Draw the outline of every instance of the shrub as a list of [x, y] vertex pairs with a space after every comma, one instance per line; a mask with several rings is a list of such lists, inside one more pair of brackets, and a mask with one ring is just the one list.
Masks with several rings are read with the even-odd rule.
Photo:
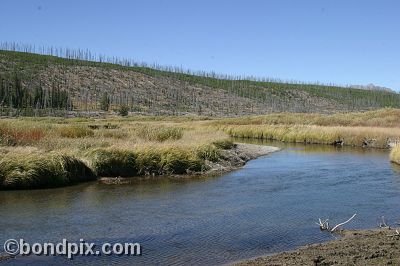
[[121, 105], [118, 111], [119, 115], [122, 116], [128, 116], [129, 112], [129, 107], [125, 105]]

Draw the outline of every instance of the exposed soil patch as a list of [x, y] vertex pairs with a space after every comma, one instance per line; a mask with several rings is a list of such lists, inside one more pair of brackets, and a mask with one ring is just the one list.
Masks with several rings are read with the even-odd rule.
[[237, 265], [319, 265], [400, 265], [400, 236], [389, 236], [396, 234], [395, 230], [381, 229], [379, 230], [365, 230], [343, 231], [343, 238], [325, 243], [319, 244], [309, 245], [290, 252], [285, 252], [238, 263]]
[[10, 259], [15, 258], [13, 256], [6, 254], [0, 254], [0, 263]]

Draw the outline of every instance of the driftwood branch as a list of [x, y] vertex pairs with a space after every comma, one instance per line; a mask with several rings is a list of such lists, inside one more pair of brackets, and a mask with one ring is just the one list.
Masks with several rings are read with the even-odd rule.
[[353, 216], [349, 218], [349, 219], [344, 222], [338, 224], [331, 229], [331, 232], [333, 232], [338, 228], [343, 225], [346, 224], [352, 220], [356, 215], [356, 214], [357, 213], [353, 214]]
[[315, 224], [319, 225], [320, 229], [324, 231], [328, 231], [333, 232], [339, 228], [341, 226], [348, 223], [349, 222], [356, 216], [356, 212], [354, 215], [344, 222], [340, 223], [336, 225], [332, 228], [330, 228], [329, 221], [328, 219], [324, 220], [324, 221], [319, 218], [319, 222]]
[[381, 228], [390, 229], [390, 228], [389, 224], [388, 226], [385, 220], [385, 218], [383, 215], [381, 218], [381, 222], [379, 223], [379, 227]]
[[321, 230], [329, 230], [329, 219], [327, 219], [323, 221], [319, 218], [319, 222], [315, 224], [319, 225]]

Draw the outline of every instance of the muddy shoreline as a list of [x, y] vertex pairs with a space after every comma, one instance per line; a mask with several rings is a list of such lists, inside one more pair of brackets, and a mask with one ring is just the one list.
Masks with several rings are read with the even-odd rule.
[[6, 254], [0, 254], [0, 263], [5, 262], [7, 260], [14, 258], [13, 256]]
[[346, 230], [342, 232], [342, 237], [338, 239], [323, 243], [308, 245], [304, 246], [292, 251], [278, 253], [267, 256], [234, 263], [234, 265], [244, 266], [277, 265], [400, 265], [400, 236], [396, 235], [396, 230], [392, 229], [373, 229], [369, 230]]
[[[280, 150], [280, 148], [270, 146], [251, 144], [239, 143], [235, 143], [233, 148], [221, 151], [220, 158], [217, 162], [206, 161], [207, 170], [202, 172], [192, 172], [185, 175], [169, 175], [168, 178], [188, 178], [210, 176], [218, 175], [222, 174], [238, 169], [242, 167], [249, 161], [257, 158]], [[165, 176], [138, 176], [136, 177], [130, 177], [126, 178], [120, 177], [103, 177], [99, 178], [99, 182], [105, 184], [120, 184], [129, 183], [135, 180], [143, 180], [153, 178], [165, 178]]]

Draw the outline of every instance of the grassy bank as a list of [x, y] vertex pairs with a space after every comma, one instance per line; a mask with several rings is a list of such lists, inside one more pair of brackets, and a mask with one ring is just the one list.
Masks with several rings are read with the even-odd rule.
[[[371, 112], [329, 115], [311, 114], [276, 114], [244, 118], [226, 119], [147, 117], [111, 117], [107, 119], [79, 118], [68, 119], [52, 118], [36, 118], [4, 119], [0, 120], [0, 189], [50, 187], [61, 186], [95, 179], [99, 177], [126, 177], [146, 175], [150, 176], [200, 173], [208, 170], [214, 161], [224, 160], [224, 151], [233, 147], [229, 137], [262, 139], [311, 144], [347, 145], [380, 148], [389, 148], [400, 140], [400, 111], [395, 109], [385, 109]], [[400, 149], [397, 145], [391, 152], [391, 161], [400, 163]]]
[[396, 109], [383, 109], [381, 110], [359, 113], [352, 113], [328, 115], [316, 114], [298, 114], [284, 113], [250, 117], [225, 119], [208, 122], [233, 137], [262, 139], [289, 142], [313, 144], [329, 144], [379, 148], [389, 148], [400, 139], [400, 110]]
[[313, 113], [279, 113], [260, 116], [248, 116], [236, 118], [231, 118], [221, 119], [215, 122], [216, 125], [305, 125], [328, 126], [364, 127], [400, 127], [400, 109], [386, 108], [373, 111], [364, 112], [360, 112], [338, 113], [329, 115]]
[[215, 132], [214, 128], [183, 120], [182, 122], [170, 121], [141, 121], [114, 119], [50, 119], [6, 119], [0, 121], [0, 189], [51, 187], [61, 186], [95, 179], [99, 177], [127, 177], [144, 175], [189, 174], [208, 170], [206, 161], [216, 161], [220, 159], [220, 152], [233, 146], [224, 132]]
[[400, 139], [400, 129], [396, 128], [360, 127], [339, 127], [319, 126], [297, 125], [292, 126], [282, 125], [262, 125], [256, 126], [239, 125], [235, 126], [223, 126], [218, 128], [226, 132], [231, 136], [238, 138], [248, 138], [272, 140], [276, 140], [284, 142], [315, 144], [344, 145], [361, 147], [384, 148], [389, 148], [396, 140]]

